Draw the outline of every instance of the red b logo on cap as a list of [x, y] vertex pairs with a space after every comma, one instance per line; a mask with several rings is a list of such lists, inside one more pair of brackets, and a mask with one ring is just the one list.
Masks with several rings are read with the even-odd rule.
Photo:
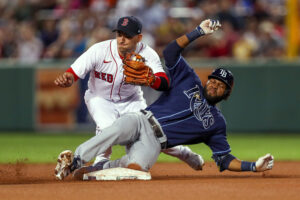
[[129, 25], [128, 24], [128, 19], [126, 18], [124, 18], [123, 23], [120, 25], [125, 26]]

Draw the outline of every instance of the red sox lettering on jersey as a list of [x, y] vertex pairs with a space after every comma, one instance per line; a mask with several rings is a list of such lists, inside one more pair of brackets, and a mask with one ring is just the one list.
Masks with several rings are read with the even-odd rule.
[[[88, 85], [88, 90], [86, 91], [86, 95], [90, 94], [100, 96], [105, 99], [115, 101], [119, 101], [127, 98], [134, 95], [138, 95], [142, 96], [143, 94], [140, 86], [125, 84], [124, 80], [122, 59], [119, 54], [117, 48], [117, 43], [116, 39], [105, 41], [95, 44], [91, 47], [76, 60], [71, 66], [75, 74], [80, 78], [84, 78], [86, 74], [90, 72], [90, 77]], [[154, 74], [160, 72], [164, 72], [163, 68], [161, 64], [160, 59], [156, 52], [148, 46], [141, 42], [137, 44], [135, 52], [146, 58], [146, 65], [152, 68]], [[126, 20], [124, 18], [123, 24], [126, 24]]]
[[106, 81], [110, 83], [114, 82], [113, 81], [113, 75], [111, 74], [107, 74], [103, 72], [94, 71], [95, 78], [102, 79], [100, 80]]

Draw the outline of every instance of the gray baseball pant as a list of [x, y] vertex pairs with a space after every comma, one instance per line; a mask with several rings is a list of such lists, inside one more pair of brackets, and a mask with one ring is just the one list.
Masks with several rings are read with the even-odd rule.
[[[109, 168], [122, 167], [126, 167], [130, 164], [138, 164], [144, 171], [148, 171], [152, 167], [156, 161], [160, 153], [161, 149], [161, 144], [158, 138], [156, 137], [151, 124], [149, 122], [147, 116], [146, 116], [140, 112], [136, 113], [129, 113], [124, 115], [118, 119], [109, 127], [103, 129], [102, 133], [93, 137], [76, 148], [74, 155], [76, 157], [80, 157], [81, 161], [85, 163], [90, 161], [98, 155], [104, 153], [108, 147], [119, 144], [120, 145], [126, 146], [126, 152], [128, 153], [121, 158], [113, 161], [109, 161], [104, 165], [104, 169]], [[147, 111], [147, 114], [151, 114], [151, 112]]]

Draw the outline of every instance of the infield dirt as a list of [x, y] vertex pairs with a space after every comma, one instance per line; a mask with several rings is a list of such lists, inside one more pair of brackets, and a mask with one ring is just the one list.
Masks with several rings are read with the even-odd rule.
[[85, 199], [92, 200], [120, 200], [124, 199], [137, 200], [161, 200], [214, 199], [231, 200], [235, 199], [242, 200], [253, 199], [257, 200], [264, 199], [280, 200], [284, 199], [293, 200], [300, 199], [300, 162], [275, 162], [273, 170], [262, 173], [242, 172], [244, 173], [228, 172], [227, 171], [220, 173], [214, 163], [206, 163], [203, 171], [194, 171], [186, 165], [182, 163], [156, 163], [151, 170], [152, 181], [138, 181], [134, 180], [118, 181], [74, 181], [71, 176], [63, 181], [58, 181], [53, 177], [55, 164], [26, 164], [22, 163], [12, 164], [4, 164], [0, 165], [0, 200], [18, 200], [22, 199], [35, 200], [81, 200]]

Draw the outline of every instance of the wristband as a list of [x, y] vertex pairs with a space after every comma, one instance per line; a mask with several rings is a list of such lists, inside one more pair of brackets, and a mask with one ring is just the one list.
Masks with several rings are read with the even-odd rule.
[[198, 27], [197, 25], [196, 30], [202, 35], [200, 36], [205, 35], [205, 33], [203, 29], [199, 26]]
[[199, 26], [197, 26], [196, 29], [195, 29], [191, 32], [185, 35], [188, 37], [188, 38], [190, 42], [191, 42], [196, 39], [206, 34], [204, 33], [203, 29]]
[[256, 170], [255, 162], [251, 162], [243, 161], [241, 163], [241, 171], [251, 171], [255, 172]]

